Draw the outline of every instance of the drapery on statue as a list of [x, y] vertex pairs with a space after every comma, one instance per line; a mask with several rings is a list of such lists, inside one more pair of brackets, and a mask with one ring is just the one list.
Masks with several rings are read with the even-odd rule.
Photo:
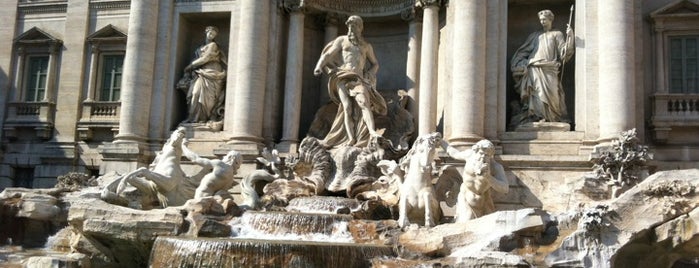
[[514, 54], [511, 61], [511, 69], [515, 83], [515, 89], [520, 96], [521, 110], [515, 111], [510, 125], [514, 127], [524, 123], [533, 122], [568, 122], [565, 94], [561, 84], [561, 79], [559, 75], [561, 68], [574, 55], [574, 34], [570, 24], [568, 24], [565, 37], [561, 31], [552, 30], [554, 15], [550, 10], [543, 10], [537, 13], [543, 30], [532, 33], [527, 39], [524, 44], [519, 47]]
[[494, 160], [495, 148], [494, 144], [488, 140], [482, 140], [478, 142], [469, 150], [461, 151], [449, 145], [446, 141], [442, 140], [442, 147], [450, 156], [456, 159], [465, 161], [460, 188], [457, 198], [455, 216], [455, 222], [463, 222], [495, 212], [495, 208], [491, 194], [491, 190], [503, 193], [509, 192], [509, 184], [503, 167]]
[[400, 161], [399, 166], [405, 174], [402, 185], [400, 187], [399, 214], [398, 224], [402, 227], [409, 225], [409, 223], [423, 223], [427, 227], [432, 227], [439, 223], [442, 214], [432, 183], [432, 172], [433, 162], [436, 157], [436, 148], [442, 139], [441, 134], [437, 132], [434, 133], [421, 135], [415, 141], [413, 146], [408, 152]]
[[219, 114], [219, 110], [223, 107], [225, 98], [224, 89], [224, 84], [226, 76], [226, 70], [227, 60], [223, 52], [214, 40], [218, 33], [218, 28], [213, 26], [209, 26], [205, 28], [206, 38], [206, 44], [198, 48], [195, 52], [195, 58], [184, 70], [184, 76], [178, 84], [179, 88], [187, 90], [188, 117], [184, 122], [191, 123], [201, 123], [211, 121], [220, 121], [222, 114]]
[[314, 70], [314, 75], [318, 76], [324, 72], [329, 75], [328, 90], [330, 97], [339, 107], [330, 131], [323, 141], [325, 147], [348, 146], [365, 146], [372, 135], [379, 135], [375, 128], [375, 122], [372, 112], [383, 115], [387, 113], [386, 102], [376, 89], [376, 76], [379, 66], [371, 44], [365, 41], [362, 35], [363, 27], [363, 20], [358, 16], [350, 16], [346, 23], [348, 30], [347, 35], [338, 37], [325, 46]]

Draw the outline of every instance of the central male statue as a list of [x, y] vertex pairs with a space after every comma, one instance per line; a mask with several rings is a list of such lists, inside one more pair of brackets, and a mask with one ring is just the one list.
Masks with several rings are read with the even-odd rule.
[[379, 135], [376, 131], [372, 112], [383, 115], [387, 112], [386, 103], [382, 96], [376, 91], [376, 75], [379, 65], [371, 45], [365, 41], [362, 35], [363, 27], [363, 20], [358, 16], [350, 16], [346, 23], [348, 30], [347, 35], [338, 37], [325, 46], [313, 73], [317, 76], [324, 72], [329, 75], [328, 90], [332, 100], [339, 105], [336, 117], [329, 132], [323, 141], [325, 147], [348, 146], [364, 146], [368, 143], [370, 136]]

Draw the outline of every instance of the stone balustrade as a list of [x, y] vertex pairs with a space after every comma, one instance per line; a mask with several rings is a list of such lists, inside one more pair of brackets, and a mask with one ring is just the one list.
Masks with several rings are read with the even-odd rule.
[[651, 120], [653, 126], [654, 136], [657, 141], [667, 141], [670, 132], [672, 128], [685, 127], [695, 127], [699, 126], [699, 94], [656, 94], [652, 97], [653, 113]]
[[117, 101], [85, 101], [83, 104], [82, 114], [77, 126], [78, 135], [81, 140], [86, 140], [92, 138], [92, 133], [95, 128], [107, 128], [114, 132], [118, 131], [120, 115], [121, 115], [121, 102]]

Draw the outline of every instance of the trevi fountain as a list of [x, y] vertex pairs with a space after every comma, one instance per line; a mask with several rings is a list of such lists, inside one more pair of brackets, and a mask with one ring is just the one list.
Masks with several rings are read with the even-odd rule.
[[[553, 1], [394, 1], [374, 9], [370, 1], [262, 1], [242, 0], [233, 16], [240, 16], [240, 24], [233, 27], [193, 15], [180, 17], [199, 31], [185, 59], [174, 63], [169, 90], [179, 95], [175, 121], [153, 151], [145, 151], [128, 135], [143, 132], [138, 120], [139, 96], [126, 82], [139, 76], [139, 66], [171, 67], [139, 62], [129, 51], [148, 48], [148, 38], [127, 37], [121, 121], [114, 142], [101, 146], [104, 157], [98, 175], [71, 171], [57, 177], [55, 187], [34, 188], [6, 187], [0, 194], [0, 266], [15, 267], [699, 267], [699, 169], [657, 169], [652, 148], [646, 145], [633, 124], [622, 124], [628, 111], [617, 111], [613, 101], [627, 95], [598, 95], [601, 117], [589, 120], [579, 111], [587, 108], [580, 81], [586, 81], [583, 59], [591, 24], [582, 25], [585, 10], [625, 10], [617, 1]], [[284, 102], [283, 112], [256, 95], [260, 63], [275, 71], [273, 50], [258, 49], [255, 36], [260, 24], [275, 23], [255, 17], [268, 11], [287, 15], [286, 51], [285, 88], [276, 103]], [[410, 22], [410, 34], [421, 33], [421, 53], [413, 55], [412, 40], [407, 59], [399, 59], [379, 36], [396, 27], [375, 14], [392, 11], [387, 7], [400, 8], [402, 20]], [[493, 29], [485, 13], [506, 17], [507, 5], [525, 7], [534, 26], [524, 34]], [[128, 35], [135, 34], [159, 18], [149, 18], [144, 9], [169, 7], [176, 10], [196, 1], [168, 1], [164, 4], [130, 1], [130, 12], [140, 16], [129, 21]], [[328, 27], [322, 45], [303, 45], [304, 14], [315, 17], [333, 13], [335, 35]], [[312, 98], [326, 98], [327, 102], [314, 108], [312, 119], [299, 131], [302, 114], [300, 85], [309, 81], [321, 88]], [[279, 143], [257, 139], [269, 108], [284, 116]], [[517, 37], [509, 50], [502, 46], [503, 53], [480, 53], [477, 38], [507, 38], [506, 33]], [[407, 75], [420, 89], [384, 90], [392, 84], [386, 80], [406, 80], [405, 74], [395, 75], [396, 58], [405, 63], [398, 67], [419, 70]], [[490, 102], [491, 93], [469, 89], [491, 87], [512, 90], [501, 102]], [[599, 140], [571, 145], [588, 133], [582, 125], [598, 123]], [[599, 73], [599, 84], [633, 77], [613, 68], [614, 74]], [[432, 97], [427, 89], [448, 79], [449, 94]], [[466, 26], [488, 21], [487, 32], [479, 33]], [[437, 35], [444, 24], [450, 25], [446, 42]], [[216, 140], [217, 134], [233, 132], [230, 142]], [[614, 48], [616, 37], [596, 41]], [[447, 105], [450, 116], [440, 117], [436, 110]], [[577, 146], [571, 157], [555, 152]], [[698, 6], [690, 1], [679, 1], [688, 10]], [[261, 58], [241, 57], [263, 51]], [[484, 68], [457, 67], [483, 64]], [[421, 28], [413, 28], [417, 16]]]

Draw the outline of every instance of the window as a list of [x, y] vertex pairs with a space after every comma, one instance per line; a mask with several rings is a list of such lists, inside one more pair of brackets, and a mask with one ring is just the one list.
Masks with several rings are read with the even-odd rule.
[[124, 54], [113, 54], [111, 55], [103, 55], [102, 66], [102, 76], [100, 94], [99, 101], [119, 101], [120, 97], [121, 81], [123, 68]]
[[49, 56], [31, 56], [27, 58], [28, 64], [26, 76], [25, 101], [31, 102], [35, 102], [42, 101], [45, 96], [47, 84], [47, 79]]
[[671, 93], [694, 94], [699, 93], [699, 35], [689, 35], [687, 36], [677, 36], [669, 38], [670, 48], [669, 85]]

